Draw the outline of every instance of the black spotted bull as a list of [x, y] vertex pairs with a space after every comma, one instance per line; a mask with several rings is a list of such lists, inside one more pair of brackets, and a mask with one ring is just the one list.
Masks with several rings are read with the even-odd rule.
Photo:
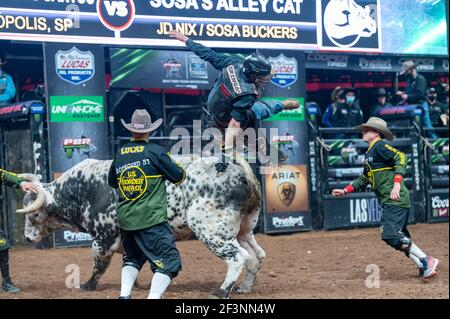
[[[265, 253], [255, 240], [253, 230], [257, 222], [261, 205], [261, 192], [259, 184], [247, 163], [242, 160], [240, 165], [230, 165], [224, 173], [217, 173], [214, 166], [218, 159], [211, 157], [204, 158], [188, 156], [175, 158], [186, 171], [187, 179], [177, 187], [167, 182], [168, 210], [168, 219], [176, 235], [184, 236], [193, 232], [215, 255], [224, 260], [227, 266], [226, 278], [220, 287], [210, 297], [228, 298], [242, 271], [246, 269], [245, 280], [235, 291], [242, 293], [250, 292]], [[92, 277], [80, 287], [86, 290], [94, 290], [100, 278], [110, 263], [112, 255], [121, 248], [118, 222], [116, 216], [117, 192], [108, 186], [107, 177], [111, 161], [103, 161], [88, 159], [73, 167], [50, 184], [41, 184], [41, 189], [37, 195], [27, 194], [24, 199], [24, 208], [17, 213], [27, 214], [25, 225], [25, 238], [32, 242], [36, 242], [57, 230], [65, 227], [73, 230], [90, 234], [93, 239], [92, 247], [94, 263]], [[24, 178], [37, 182], [36, 176], [25, 174]]]

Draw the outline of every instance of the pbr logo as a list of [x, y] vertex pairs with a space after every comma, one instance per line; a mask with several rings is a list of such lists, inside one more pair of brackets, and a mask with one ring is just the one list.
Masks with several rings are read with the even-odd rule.
[[299, 147], [299, 145], [297, 141], [295, 141], [295, 137], [288, 132], [286, 132], [285, 135], [279, 136], [274, 136], [272, 140], [273, 144], [278, 146], [283, 153], [285, 154], [288, 159], [291, 158], [295, 158], [295, 157], [297, 153], [296, 151]]
[[367, 4], [363, 7], [359, 3], [364, 2], [357, 0], [322, 0], [322, 8], [325, 8], [323, 12], [323, 26], [324, 30], [323, 45], [326, 46], [346, 48], [354, 47], [363, 48], [372, 48], [379, 49], [378, 32], [379, 19], [377, 15], [378, 1], [374, 0], [363, 1]]
[[78, 151], [80, 156], [86, 156], [87, 158], [91, 158], [91, 153], [95, 153], [97, 150], [96, 146], [92, 143], [92, 139], [88, 138], [83, 134], [82, 133], [81, 138], [65, 138], [63, 142], [63, 148], [66, 155], [69, 160], [73, 157], [75, 151]]
[[298, 64], [296, 58], [288, 58], [282, 54], [275, 58], [269, 57], [269, 60], [272, 66], [272, 71], [274, 74], [271, 80], [271, 83], [279, 87], [284, 88], [290, 86], [296, 82], [298, 77]]
[[182, 64], [176, 60], [172, 55], [163, 65], [164, 69], [166, 70], [166, 74], [165, 77], [171, 79], [180, 79], [181, 75], [180, 70], [182, 66]]
[[56, 70], [57, 75], [63, 80], [74, 85], [78, 85], [86, 82], [93, 78], [95, 71], [95, 62], [94, 55], [89, 51], [81, 51], [75, 47], [67, 51], [58, 51], [55, 56]]
[[97, 0], [97, 13], [103, 25], [112, 31], [118, 32], [126, 30], [129, 26], [133, 23], [135, 15], [135, 5], [133, 0], [122, 0], [118, 1], [104, 0]]

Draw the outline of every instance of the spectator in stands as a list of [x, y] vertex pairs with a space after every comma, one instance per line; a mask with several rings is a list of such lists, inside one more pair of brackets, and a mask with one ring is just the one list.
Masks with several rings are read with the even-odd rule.
[[443, 92], [443, 98], [441, 102], [445, 105], [446, 112], [447, 116], [449, 112], [449, 85], [447, 83], [443, 83], [445, 84], [442, 84]]
[[387, 101], [387, 93], [385, 89], [383, 88], [379, 88], [376, 93], [375, 95], [376, 99], [376, 101], [372, 106], [370, 110], [370, 115], [373, 116], [379, 111], [383, 108], [386, 107], [392, 106], [392, 104]]
[[345, 102], [345, 97], [343, 88], [342, 88], [338, 86], [332, 91], [331, 98], [332, 103], [328, 106], [322, 118], [322, 123], [324, 127], [326, 127], [330, 128], [335, 127], [335, 124], [333, 120], [335, 119], [335, 113], [339, 104], [344, 104]]
[[425, 102], [425, 99], [427, 87], [427, 83], [426, 79], [422, 75], [417, 72], [417, 65], [412, 61], [405, 61], [402, 66], [400, 75], [406, 75], [406, 82], [407, 82], [405, 91], [397, 91], [396, 95], [400, 97], [402, 101], [398, 104], [421, 104]]
[[353, 127], [359, 125], [363, 123], [363, 113], [359, 105], [359, 101], [357, 99], [357, 91], [353, 88], [345, 88], [343, 92], [345, 97], [345, 103], [341, 103], [337, 104], [337, 108], [335, 114], [332, 119], [332, 122], [335, 123], [335, 127]]
[[6, 74], [2, 69], [3, 65], [7, 63], [7, 61], [3, 62], [1, 58], [0, 59], [0, 107], [8, 104], [11, 103], [14, 98], [16, 94], [16, 89], [13, 81], [10, 75]]
[[448, 83], [444, 82], [439, 78], [437, 78], [436, 81], [439, 84], [436, 86], [438, 101], [441, 101], [439, 102], [444, 103], [447, 101], [448, 97]]
[[[446, 126], [441, 117], [444, 114], [448, 114], [448, 107], [444, 104], [438, 101], [437, 96], [437, 91], [434, 87], [427, 90], [426, 101], [422, 104], [423, 112], [424, 110], [423, 119], [424, 127], [431, 129], [435, 127], [442, 127]], [[434, 131], [428, 131], [427, 137], [435, 138], [437, 137]]]
[[448, 127], [449, 125], [449, 86], [450, 85], [446, 84], [444, 85], [443, 85], [445, 96], [444, 103], [443, 101], [445, 113], [441, 114], [441, 119], [444, 125], [444, 126]]

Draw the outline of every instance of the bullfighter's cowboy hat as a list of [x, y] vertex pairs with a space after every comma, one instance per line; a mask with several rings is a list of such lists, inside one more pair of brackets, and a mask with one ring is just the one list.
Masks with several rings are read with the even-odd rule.
[[371, 129], [376, 131], [379, 132], [382, 137], [388, 139], [386, 140], [392, 141], [393, 139], [393, 134], [389, 128], [388, 129], [387, 124], [383, 119], [376, 117], [371, 117], [367, 122], [358, 126], [354, 127], [355, 129], [360, 130], [367, 129]]
[[132, 116], [131, 123], [127, 124], [122, 118], [121, 121], [126, 129], [134, 133], [148, 133], [157, 129], [162, 123], [162, 119], [159, 119], [152, 123], [151, 118], [148, 112], [144, 109], [136, 109]]

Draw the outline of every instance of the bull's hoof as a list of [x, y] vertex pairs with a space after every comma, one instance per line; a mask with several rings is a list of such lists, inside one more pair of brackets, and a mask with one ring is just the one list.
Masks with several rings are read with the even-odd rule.
[[96, 285], [95, 283], [87, 282], [85, 283], [83, 283], [80, 285], [80, 289], [84, 291], [94, 291], [96, 289]]
[[229, 299], [229, 295], [225, 290], [221, 289], [217, 289], [213, 294], [208, 295], [208, 299]]
[[235, 290], [235, 292], [239, 294], [243, 294], [250, 293], [252, 289], [244, 285], [242, 285], [238, 287]]

